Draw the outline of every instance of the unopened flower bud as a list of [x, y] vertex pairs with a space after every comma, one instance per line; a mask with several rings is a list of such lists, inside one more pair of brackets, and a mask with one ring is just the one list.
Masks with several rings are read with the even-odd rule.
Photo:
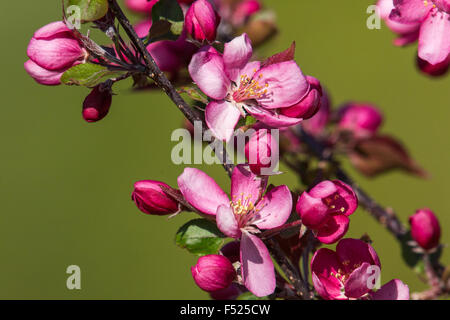
[[112, 100], [112, 96], [110, 88], [103, 88], [102, 85], [98, 85], [93, 88], [91, 92], [85, 99], [83, 105], [83, 109], [82, 114], [84, 119], [88, 122], [96, 122], [103, 119], [108, 113], [111, 106]]
[[409, 222], [411, 227], [411, 234], [412, 238], [416, 241], [421, 248], [428, 250], [435, 248], [439, 245], [440, 237], [441, 233], [439, 221], [433, 212], [429, 209], [426, 208], [415, 211], [417, 212], [409, 218]]
[[179, 204], [175, 200], [171, 198], [161, 189], [161, 185], [170, 188], [167, 184], [159, 181], [149, 180], [137, 181], [134, 186], [134, 190], [132, 194], [132, 199], [135, 203], [138, 208], [144, 213], [152, 215], [164, 215], [173, 214], [179, 211]]
[[236, 272], [231, 262], [226, 257], [219, 255], [205, 255], [207, 256], [200, 257], [196, 265], [191, 268], [192, 275], [196, 284], [204, 291], [211, 292], [228, 288], [236, 277]]
[[433, 65], [417, 56], [417, 65], [422, 72], [434, 77], [437, 77], [445, 75], [449, 69], [450, 65], [450, 54], [447, 59], [437, 64]]
[[345, 130], [353, 133], [355, 137], [359, 138], [363, 138], [373, 136], [377, 132], [379, 128], [382, 123], [383, 119], [381, 112], [375, 107], [371, 105], [367, 104], [352, 103], [348, 103], [339, 110], [340, 119], [339, 120], [338, 126], [341, 130]]
[[149, 0], [126, 0], [125, 2], [125, 6], [129, 9], [136, 12], [147, 14], [151, 15], [152, 7], [160, 0], [153, 0], [147, 1]]
[[267, 175], [271, 173], [270, 169], [277, 164], [278, 160], [278, 143], [272, 136], [269, 129], [263, 128], [256, 130], [249, 140], [245, 147], [245, 156], [248, 161], [250, 169], [254, 174], [261, 175]]
[[186, 14], [185, 23], [186, 28], [189, 34], [196, 40], [202, 42], [206, 40], [210, 42], [214, 41], [216, 38], [217, 28], [220, 22], [220, 18], [210, 3], [206, 0], [196, 0], [190, 7]]

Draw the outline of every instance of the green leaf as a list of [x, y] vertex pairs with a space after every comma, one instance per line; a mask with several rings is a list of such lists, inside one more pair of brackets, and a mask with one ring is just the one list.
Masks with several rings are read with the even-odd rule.
[[83, 63], [75, 66], [71, 68], [64, 73], [61, 78], [61, 83], [67, 85], [76, 85], [80, 86], [93, 87], [100, 83], [104, 81], [106, 77], [111, 77], [116, 76], [124, 72], [121, 72], [108, 70], [106, 67], [95, 64], [89, 63]]
[[74, 5], [79, 7], [81, 11], [81, 22], [83, 23], [98, 20], [102, 18], [107, 14], [109, 7], [108, 0], [68, 0], [68, 6]]
[[245, 124], [246, 126], [250, 126], [256, 123], [257, 121], [257, 119], [251, 116], [247, 116], [245, 119]]
[[211, 254], [217, 254], [219, 250], [224, 244], [225, 237], [217, 227], [215, 224], [205, 219], [196, 219], [188, 222], [179, 229], [176, 235], [175, 241], [178, 246], [186, 249], [190, 252], [199, 256]]
[[187, 94], [190, 98], [196, 101], [198, 101], [206, 105], [207, 103], [208, 105], [208, 100], [206, 96], [195, 87], [185, 86], [177, 90], [180, 94], [183, 93]]
[[268, 300], [268, 297], [258, 297], [254, 295], [250, 292], [246, 292], [242, 294], [236, 299], [239, 300]]
[[[152, 11], [152, 19], [153, 23], [148, 39], [152, 42], [163, 40], [176, 40], [178, 36], [182, 33], [184, 24], [184, 15], [182, 10], [180, 6], [176, 0], [161, 0], [153, 6]], [[155, 27], [154, 29], [153, 24]]]

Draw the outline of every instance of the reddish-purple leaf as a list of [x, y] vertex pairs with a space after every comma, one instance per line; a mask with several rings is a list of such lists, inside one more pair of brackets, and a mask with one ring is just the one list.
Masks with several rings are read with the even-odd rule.
[[295, 51], [296, 47], [295, 40], [288, 49], [279, 53], [276, 54], [270, 57], [263, 62], [262, 67], [265, 67], [274, 64], [289, 61], [294, 60], [295, 56]]

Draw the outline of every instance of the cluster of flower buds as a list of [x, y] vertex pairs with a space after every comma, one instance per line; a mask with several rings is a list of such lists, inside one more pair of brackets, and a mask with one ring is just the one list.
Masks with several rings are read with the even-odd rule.
[[399, 36], [393, 43], [399, 46], [403, 46], [414, 42], [418, 39], [418, 67], [424, 72], [432, 76], [439, 76], [445, 74], [450, 65], [450, 2], [447, 0], [430, 0], [426, 1], [410, 0], [397, 1], [393, 0], [379, 0], [377, 5], [381, 18], [383, 18], [390, 29]]

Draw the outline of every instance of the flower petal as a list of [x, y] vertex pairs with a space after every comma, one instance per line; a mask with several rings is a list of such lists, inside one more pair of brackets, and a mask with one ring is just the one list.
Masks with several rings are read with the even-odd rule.
[[342, 284], [333, 274], [338, 273], [338, 270], [342, 268], [338, 258], [335, 252], [327, 248], [320, 248], [314, 255], [311, 261], [311, 270], [313, 277], [313, 283], [315, 287], [318, 292], [323, 298], [332, 300], [341, 298], [341, 288]]
[[24, 67], [26, 71], [34, 80], [40, 84], [45, 85], [49, 85], [53, 86], [62, 84], [60, 80], [65, 70], [56, 71], [52, 71], [45, 69], [41, 67], [31, 60], [29, 60], [24, 63]]
[[420, 30], [418, 48], [418, 53], [419, 57], [433, 65], [437, 64], [446, 60], [450, 53], [450, 14], [440, 11], [436, 9], [431, 12], [421, 26]]
[[423, 0], [394, 0], [394, 5], [395, 7], [390, 14], [389, 18], [394, 21], [405, 23], [415, 23], [422, 22], [425, 18], [428, 13], [432, 8], [432, 4], [430, 0], [426, 5]]
[[303, 192], [299, 198], [297, 204], [296, 209], [299, 214], [303, 224], [308, 227], [313, 229], [318, 227], [324, 223], [329, 216], [329, 208], [323, 203], [322, 199], [313, 197], [307, 192]]
[[229, 199], [225, 192], [220, 188], [214, 180], [201, 170], [193, 168], [185, 168], [184, 172], [177, 178], [178, 185], [183, 195], [188, 202], [197, 209], [206, 214], [215, 215], [217, 210], [220, 205], [229, 205]]
[[325, 223], [318, 228], [317, 239], [321, 242], [327, 244], [331, 244], [336, 242], [344, 236], [348, 230], [349, 226], [349, 219], [347, 216], [338, 214], [339, 215], [334, 215], [328, 218]]
[[336, 247], [336, 252], [341, 262], [349, 273], [354, 269], [354, 265], [360, 265], [366, 261], [369, 265], [374, 265], [381, 266], [379, 259], [375, 251], [371, 245], [365, 242], [358, 239], [353, 239], [347, 238], [339, 241]]
[[265, 108], [272, 109], [291, 106], [299, 102], [307, 93], [309, 89], [309, 83], [298, 66], [295, 61], [287, 61], [270, 65], [261, 69], [254, 75], [253, 79], [257, 81], [261, 87], [267, 86], [267, 93], [257, 100], [260, 105]]
[[351, 187], [343, 182], [339, 180], [332, 180], [335, 185], [338, 191], [339, 196], [343, 198], [345, 202], [345, 210], [344, 214], [347, 216], [353, 214], [356, 210], [358, 206], [358, 199], [355, 193]]
[[389, 282], [383, 285], [380, 289], [373, 293], [371, 295], [372, 300], [409, 300], [410, 298], [409, 287], [400, 280], [394, 279]]
[[44, 39], [52, 37], [60, 33], [67, 32], [71, 32], [71, 31], [63, 21], [58, 21], [46, 25], [42, 27], [35, 32], [33, 37], [37, 39]]
[[208, 127], [212, 132], [215, 137], [223, 141], [229, 141], [232, 136], [234, 132], [235, 127], [238, 122], [241, 115], [238, 109], [234, 105], [229, 102], [225, 101], [218, 102], [216, 101], [211, 101], [207, 106], [205, 112], [205, 119]]
[[231, 180], [231, 198], [233, 202], [240, 200], [242, 203], [250, 201], [255, 205], [257, 204], [266, 188], [267, 183], [267, 179], [264, 179], [252, 173], [247, 166], [241, 164], [237, 166], [233, 169]]
[[360, 266], [358, 268], [354, 269], [345, 283], [345, 295], [350, 298], [359, 298], [370, 291], [369, 285], [368, 284], [368, 280], [371, 274], [368, 269], [371, 265], [365, 262]]
[[277, 187], [276, 187], [269, 191], [258, 204], [256, 208], [261, 210], [259, 212], [259, 217], [257, 218], [257, 222], [254, 222], [258, 228], [263, 229], [270, 229], [278, 227], [284, 224], [288, 219], [292, 211], [292, 196], [290, 191], [286, 185], [282, 185]]
[[235, 38], [231, 42], [225, 43], [224, 48], [223, 59], [225, 67], [225, 70], [229, 78], [230, 79], [235, 82], [238, 83], [240, 72], [248, 63], [253, 54], [251, 41], [249, 37], [245, 33], [240, 36]]
[[264, 243], [258, 237], [247, 232], [243, 232], [241, 240], [241, 260], [242, 276], [244, 283], [248, 290], [258, 297], [263, 297], [272, 294], [274, 291], [276, 286], [276, 282], [274, 266], [270, 255]]
[[222, 100], [226, 95], [231, 83], [226, 74], [223, 59], [219, 53], [215, 52], [208, 47], [205, 47], [194, 55], [189, 65], [189, 72], [193, 80], [206, 95], [216, 100]]
[[236, 238], [241, 238], [241, 232], [239, 226], [232, 209], [229, 205], [222, 205], [217, 209], [216, 218], [217, 226], [223, 233], [229, 237]]
[[49, 40], [32, 38], [27, 49], [27, 54], [29, 58], [42, 67], [49, 70], [56, 70], [71, 67], [76, 60], [80, 59], [83, 55], [83, 51], [79, 43], [76, 39], [66, 38], [56, 38]]
[[273, 128], [284, 128], [296, 125], [300, 123], [304, 119], [300, 118], [292, 118], [285, 116], [281, 114], [277, 114], [269, 110], [266, 110], [262, 108], [252, 106], [248, 106], [244, 108], [256, 119]]

